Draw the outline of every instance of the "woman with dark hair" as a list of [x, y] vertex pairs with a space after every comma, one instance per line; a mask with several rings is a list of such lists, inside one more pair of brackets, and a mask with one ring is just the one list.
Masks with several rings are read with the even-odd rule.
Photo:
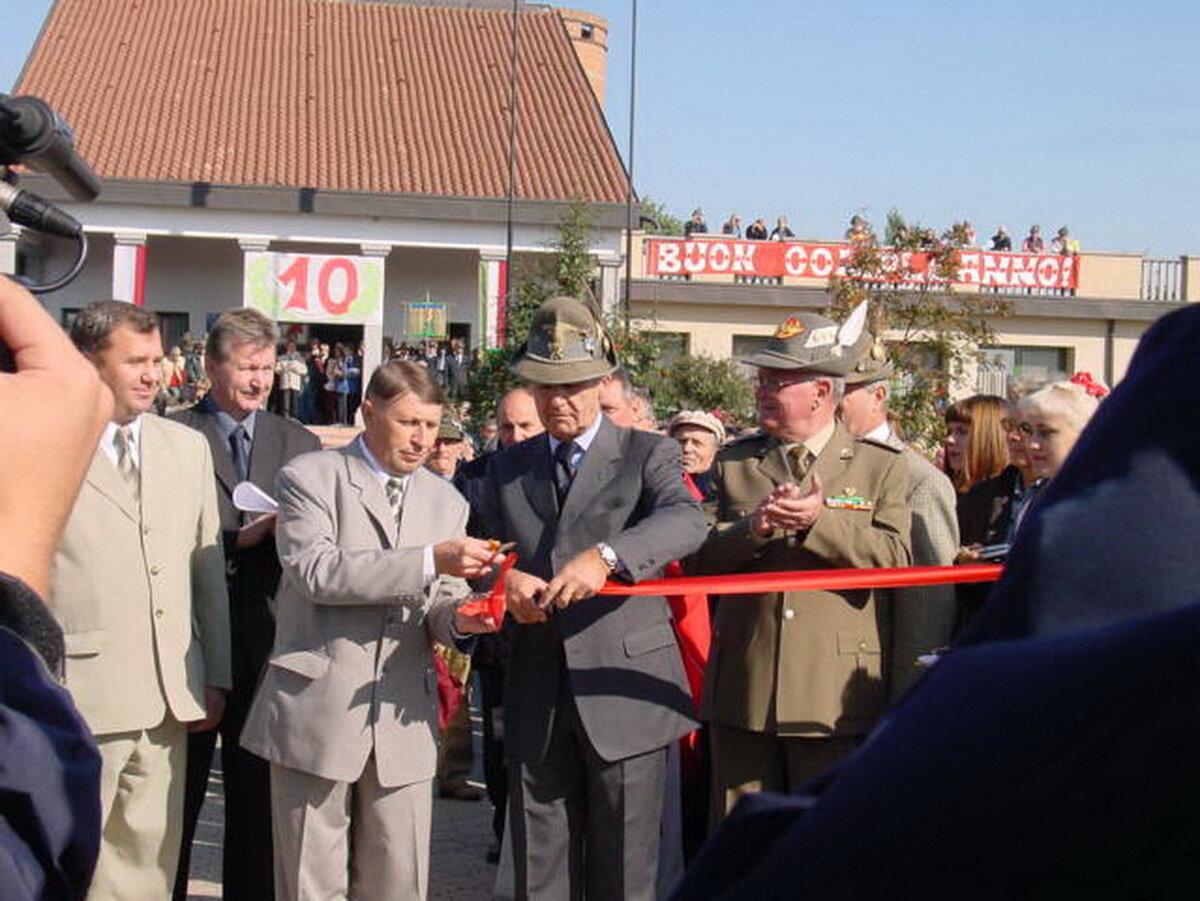
[[[1033, 491], [1036, 478], [1026, 444], [1026, 425], [1017, 404], [1008, 404], [1006, 414], [1002, 422], [1007, 445], [1009, 464], [995, 477], [979, 481], [959, 497], [957, 508], [961, 547], [955, 562], [961, 564], [1002, 561], [1004, 552], [1002, 548], [1010, 542], [1017, 514]], [[961, 584], [957, 586], [958, 618], [956, 631], [961, 629], [985, 601], [992, 585], [986, 584]], [[981, 553], [985, 548], [990, 549], [986, 561]]]
[[947, 435], [945, 442], [945, 469], [960, 496], [981, 481], [996, 476], [1010, 463], [1003, 422], [1008, 412], [1008, 403], [1002, 398], [990, 395], [976, 395], [952, 404], [946, 411]]

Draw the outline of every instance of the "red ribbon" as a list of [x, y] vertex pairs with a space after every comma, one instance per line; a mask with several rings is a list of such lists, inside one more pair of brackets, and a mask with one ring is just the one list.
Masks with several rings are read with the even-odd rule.
[[[728, 595], [810, 590], [842, 591], [856, 589], [910, 587], [996, 581], [1004, 569], [1001, 564], [972, 564], [957, 566], [935, 566], [892, 568], [869, 568], [790, 572], [752, 573], [696, 577], [680, 577], [649, 580], [633, 585], [609, 581], [597, 593], [612, 596], [643, 596], [691, 594]], [[489, 614], [499, 623], [505, 614], [505, 582], [518, 557], [514, 554], [509, 554], [500, 568], [490, 594], [463, 605], [459, 609], [464, 615]]]
[[688, 577], [647, 580], [634, 585], [609, 581], [597, 592], [602, 595], [633, 596], [696, 593], [715, 595], [752, 594], [783, 591], [826, 590], [836, 591], [871, 588], [890, 588], [993, 581], [999, 578], [1003, 568], [1001, 564], [973, 564], [958, 566], [937, 566], [865, 569], [846, 569], [794, 572], [748, 573], [718, 576]]
[[458, 612], [468, 616], [483, 614], [490, 615], [498, 626], [502, 621], [506, 611], [505, 588], [507, 575], [517, 561], [517, 555], [509, 553], [499, 569], [490, 594], [467, 603], [458, 608]]

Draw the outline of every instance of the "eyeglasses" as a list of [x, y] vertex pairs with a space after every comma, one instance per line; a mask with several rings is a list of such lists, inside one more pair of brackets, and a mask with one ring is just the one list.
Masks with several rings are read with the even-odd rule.
[[759, 389], [766, 392], [776, 392], [796, 384], [818, 381], [819, 377], [812, 374], [784, 375], [768, 374], [759, 372], [757, 383]]

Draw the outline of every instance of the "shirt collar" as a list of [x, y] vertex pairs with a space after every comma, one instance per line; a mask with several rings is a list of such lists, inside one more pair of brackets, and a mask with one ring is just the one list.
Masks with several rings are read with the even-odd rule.
[[[573, 439], [578, 448], [577, 456], [581, 456], [587, 452], [599, 431], [604, 414], [602, 412], [598, 412], [594, 421], [582, 434]], [[548, 435], [549, 441], [549, 449], [552, 457], [557, 448], [562, 442], [552, 436]]]
[[109, 458], [115, 462], [118, 457], [116, 442], [117, 429], [123, 425], [129, 427], [131, 438], [131, 451], [135, 462], [140, 466], [141, 428], [143, 416], [139, 414], [130, 422], [118, 425], [110, 420], [106, 425], [101, 437], [100, 446]]
[[370, 470], [380, 484], [385, 486], [390, 479], [395, 479], [399, 481], [402, 487], [406, 485], [411, 474], [394, 475], [386, 471], [374, 456], [366, 443], [364, 435], [360, 433], [357, 439], [358, 447]]
[[881, 424], [864, 435], [863, 438], [874, 440], [881, 443], [885, 443], [889, 441], [892, 435], [890, 424], [885, 420]]
[[790, 448], [799, 445], [803, 445], [811, 453], [814, 458], [819, 456], [832, 437], [836, 424], [836, 419], [815, 434], [802, 442], [785, 443], [785, 448]]
[[227, 413], [221, 410], [214, 403], [214, 418], [222, 437], [227, 443], [230, 436], [239, 424], [243, 427], [252, 445], [253, 443], [257, 411], [252, 411], [239, 422]]

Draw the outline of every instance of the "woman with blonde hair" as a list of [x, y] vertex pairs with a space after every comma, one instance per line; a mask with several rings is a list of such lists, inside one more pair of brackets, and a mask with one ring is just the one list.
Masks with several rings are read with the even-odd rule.
[[1038, 391], [1021, 399], [1018, 404], [1022, 416], [1030, 465], [1036, 478], [1046, 482], [1056, 475], [1085, 427], [1098, 407], [1099, 401], [1083, 386], [1074, 382], [1063, 381], [1050, 384]]
[[947, 436], [944, 443], [945, 469], [960, 496], [979, 482], [996, 476], [1010, 463], [1004, 423], [1009, 406], [1003, 398], [990, 395], [976, 395], [952, 404], [946, 411]]

